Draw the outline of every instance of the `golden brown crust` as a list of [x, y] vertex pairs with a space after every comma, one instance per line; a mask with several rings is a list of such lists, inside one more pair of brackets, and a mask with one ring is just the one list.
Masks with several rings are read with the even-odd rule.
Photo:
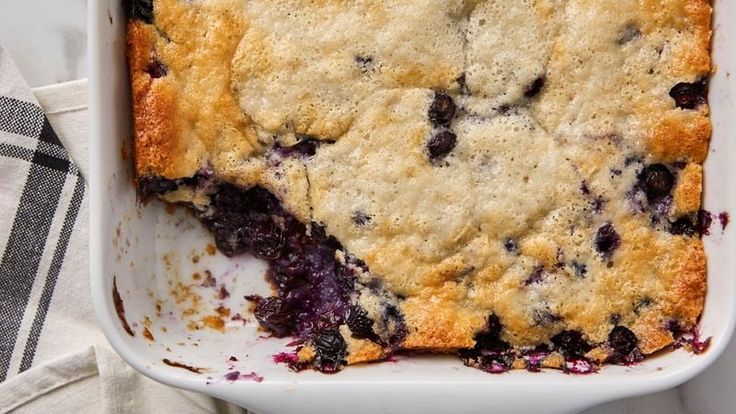
[[177, 152], [178, 132], [176, 125], [176, 85], [167, 85], [160, 79], [153, 79], [146, 70], [154, 63], [154, 47], [156, 39], [155, 27], [139, 21], [129, 21], [127, 34], [128, 58], [132, 93], [136, 173], [140, 176], [156, 175], [171, 179], [191, 175], [177, 170], [175, 160]]

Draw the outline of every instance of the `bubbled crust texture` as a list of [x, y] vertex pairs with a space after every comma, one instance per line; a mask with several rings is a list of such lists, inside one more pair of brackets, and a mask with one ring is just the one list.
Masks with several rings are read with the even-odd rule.
[[[709, 75], [710, 3], [704, 0], [577, 0], [395, 1], [155, 0], [155, 26], [129, 22], [128, 41], [134, 105], [138, 175], [185, 177], [208, 165], [222, 178], [243, 185], [263, 185], [273, 190], [300, 220], [320, 222], [390, 290], [404, 298], [400, 305], [409, 333], [402, 347], [443, 351], [472, 347], [490, 312], [496, 314], [504, 326], [503, 339], [516, 347], [535, 346], [566, 329], [579, 330], [590, 343], [603, 343], [613, 326], [612, 317], [635, 333], [644, 355], [662, 348], [674, 340], [665, 325], [672, 320], [687, 328], [696, 325], [705, 294], [705, 255], [699, 238], [672, 234], [652, 220], [634, 189], [644, 164], [678, 163], [672, 206], [663, 214], [667, 222], [700, 209], [702, 170], [711, 130], [707, 104], [692, 110], [677, 108], [668, 91], [679, 82], [697, 82]], [[426, 115], [436, 89], [453, 95], [459, 111], [451, 125], [459, 144], [439, 164], [428, 161], [426, 144], [434, 129]], [[301, 134], [335, 143], [321, 145], [314, 157], [273, 163], [266, 152], [273, 142], [294, 143]], [[594, 250], [596, 230], [610, 222], [621, 237], [620, 247], [607, 257]], [[385, 356], [372, 342], [350, 339], [350, 363]], [[155, 58], [168, 68], [168, 75], [154, 80], [144, 70]], [[542, 77], [545, 84], [536, 96], [528, 97], [529, 86]], [[371, 218], [360, 226], [352, 219], [357, 212]], [[504, 248], [506, 240], [516, 241], [517, 249]]]

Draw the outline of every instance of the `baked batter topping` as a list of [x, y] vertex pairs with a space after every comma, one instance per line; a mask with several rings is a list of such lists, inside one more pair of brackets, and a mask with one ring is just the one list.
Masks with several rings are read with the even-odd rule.
[[711, 6], [707, 0], [489, 0], [353, 1], [255, 0], [129, 1], [128, 47], [132, 84], [138, 183], [140, 194], [190, 206], [213, 233], [219, 250], [230, 256], [248, 252], [269, 261], [274, 298], [253, 298], [257, 320], [277, 336], [295, 335], [306, 342], [293, 365], [332, 371], [345, 364], [381, 359], [400, 348], [460, 353], [466, 363], [493, 372], [551, 367], [587, 373], [603, 362], [630, 363], [676, 342], [678, 334], [694, 330], [703, 307], [707, 266], [698, 227], [703, 169], [710, 133], [707, 99]]

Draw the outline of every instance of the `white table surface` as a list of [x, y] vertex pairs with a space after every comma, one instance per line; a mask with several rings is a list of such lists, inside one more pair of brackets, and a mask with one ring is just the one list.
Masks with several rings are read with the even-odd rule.
[[[86, 0], [0, 0], [0, 44], [10, 52], [31, 87], [40, 86], [83, 78], [87, 76], [86, 49]], [[736, 412], [736, 390], [732, 384], [736, 376], [736, 341], [732, 341], [731, 345], [713, 367], [689, 383], [676, 389], [651, 395], [609, 403], [587, 410], [585, 414], [657, 414], [661, 413], [682, 414], [690, 413], [705, 414], [723, 414]]]

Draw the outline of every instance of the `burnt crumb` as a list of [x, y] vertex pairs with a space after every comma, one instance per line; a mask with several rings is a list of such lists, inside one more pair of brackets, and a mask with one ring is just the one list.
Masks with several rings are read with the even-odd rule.
[[362, 211], [356, 211], [352, 216], [351, 218], [353, 222], [354, 223], [359, 226], [364, 226], [368, 224], [372, 221], [372, 217], [364, 212]]
[[365, 73], [373, 69], [374, 61], [373, 57], [369, 56], [356, 55], [354, 58], [355, 63], [361, 71]]
[[427, 148], [430, 160], [433, 162], [437, 162], [442, 160], [457, 146], [457, 137], [455, 133], [447, 129], [441, 129], [433, 134], [427, 143]]
[[609, 322], [613, 325], [618, 325], [618, 324], [621, 320], [622, 316], [618, 313], [614, 313], [609, 316]]
[[439, 127], [449, 127], [454, 117], [456, 110], [456, 106], [452, 97], [442, 92], [435, 92], [433, 100], [428, 110], [428, 116], [433, 125]]
[[117, 287], [116, 278], [113, 278], [113, 291], [112, 289], [113, 302], [117, 315], [120, 320], [124, 330], [131, 336], [135, 336], [134, 332], [131, 328], [126, 319], [125, 314], [124, 304]]
[[674, 100], [677, 107], [684, 109], [695, 109], [698, 107], [707, 103], [707, 91], [708, 88], [706, 80], [702, 80], [692, 83], [678, 83], [670, 90], [669, 94]]
[[617, 168], [611, 168], [610, 170], [612, 177], [617, 176], [621, 176], [622, 174], [622, 170]]
[[168, 68], [161, 62], [157, 60], [153, 60], [145, 69], [145, 71], [151, 78], [156, 79], [166, 76], [168, 72]]
[[154, 9], [153, 0], [124, 0], [123, 5], [129, 19], [139, 20], [152, 25], [154, 18]]
[[163, 363], [172, 367], [185, 369], [186, 370], [195, 373], [200, 374], [203, 372], [203, 368], [193, 367], [193, 366], [178, 362], [169, 360], [170, 359], [165, 358], [161, 360]]
[[546, 76], [540, 76], [534, 80], [524, 93], [525, 98], [532, 98], [536, 96], [540, 93], [546, 82]]
[[641, 37], [642, 34], [640, 29], [634, 24], [630, 23], [625, 27], [616, 40], [617, 45], [623, 45], [631, 42]]

